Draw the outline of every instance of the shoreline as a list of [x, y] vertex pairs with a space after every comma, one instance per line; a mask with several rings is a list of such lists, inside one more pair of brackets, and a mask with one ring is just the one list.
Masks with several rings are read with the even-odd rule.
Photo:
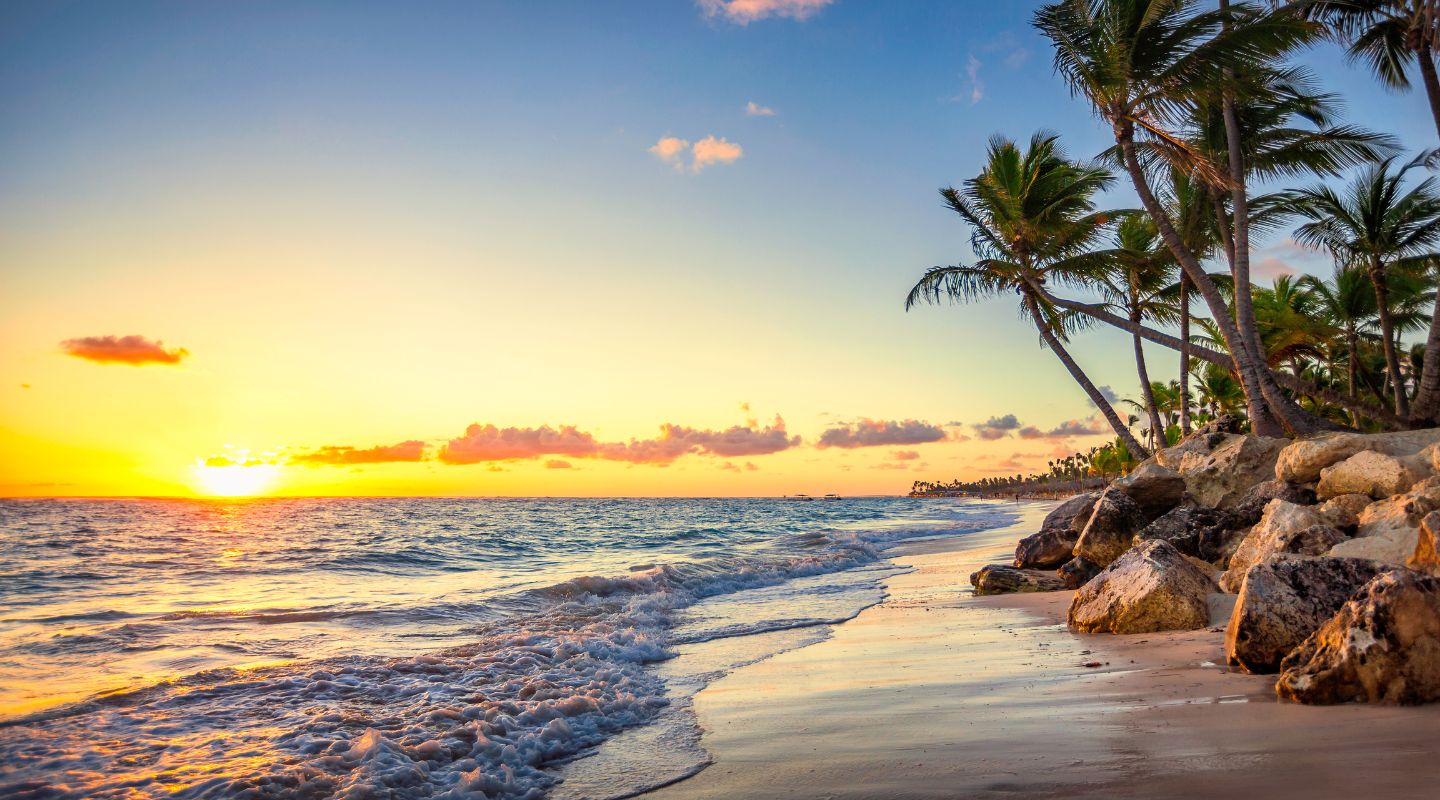
[[693, 701], [713, 763], [694, 776], [642, 795], [655, 800], [695, 800], [736, 797], [915, 798], [946, 797], [1219, 797], [1427, 796], [1440, 778], [1440, 706], [1306, 706], [1276, 701], [1272, 676], [1247, 675], [1224, 666], [1223, 629], [1229, 603], [1212, 603], [1210, 626], [1196, 631], [1122, 635], [1073, 633], [1064, 624], [1071, 591], [975, 597], [967, 582], [970, 571], [1008, 556], [1017, 538], [1034, 531], [1051, 503], [1028, 502], [1016, 524], [980, 533], [897, 546], [888, 557], [909, 571], [886, 580], [886, 599], [835, 628], [828, 639], [736, 670], [700, 692]]

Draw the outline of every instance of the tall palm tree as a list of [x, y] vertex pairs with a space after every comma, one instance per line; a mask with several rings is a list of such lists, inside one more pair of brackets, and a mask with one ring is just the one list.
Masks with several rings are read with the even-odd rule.
[[1346, 368], [1346, 392], [1351, 397], [1356, 397], [1359, 344], [1361, 337], [1373, 331], [1377, 318], [1375, 295], [1365, 271], [1359, 268], [1340, 266], [1329, 283], [1313, 275], [1303, 277], [1301, 281], [1314, 299], [1320, 311], [1329, 322], [1340, 330], [1343, 340]]
[[1434, 51], [1440, 44], [1440, 4], [1432, 0], [1300, 0], [1291, 4], [1310, 18], [1320, 20], [1328, 26], [1333, 37], [1346, 46], [1350, 59], [1366, 63], [1383, 84], [1394, 89], [1407, 89], [1411, 85], [1407, 73], [1412, 64], [1418, 68], [1436, 127], [1440, 133], [1440, 80], [1437, 76]]
[[[1170, 163], [1220, 179], [1220, 169], [1189, 147], [1177, 130], [1177, 122], [1189, 116], [1198, 98], [1217, 95], [1231, 75], [1255, 74], [1257, 67], [1292, 49], [1312, 33], [1308, 27], [1271, 15], [1230, 26], [1238, 16], [1230, 11], [1198, 11], [1194, 0], [1064, 0], [1041, 7], [1034, 22], [1055, 44], [1055, 66], [1076, 93], [1084, 95], [1111, 126], [1122, 161], [1147, 213], [1155, 222], [1162, 238], [1218, 323], [1243, 388], [1256, 433], [1278, 435], [1275, 419], [1297, 434], [1318, 429], [1318, 421], [1286, 396], [1253, 352], [1213, 281], [1207, 276], [1196, 253], [1188, 248], [1150, 185], [1137, 148], [1137, 140], [1166, 151]], [[1241, 315], [1243, 324], [1252, 325], [1254, 320]]]
[[1065, 348], [1066, 325], [1076, 320], [1048, 303], [1041, 292], [1046, 280], [1069, 281], [1093, 268], [1096, 259], [1090, 248], [1110, 216], [1095, 210], [1093, 196], [1114, 180], [1103, 167], [1070, 161], [1060, 149], [1055, 134], [1036, 133], [1024, 152], [1012, 141], [996, 136], [990, 141], [984, 170], [959, 190], [949, 187], [941, 190], [942, 198], [971, 228], [971, 247], [978, 259], [972, 264], [930, 268], [911, 290], [904, 304], [907, 310], [921, 302], [967, 302], [1013, 292], [1019, 296], [1023, 313], [1032, 320], [1045, 344], [1052, 350], [1131, 451], [1148, 455], [1106, 399]]
[[[1435, 179], [1429, 177], [1406, 191], [1405, 176], [1417, 161], [1392, 170], [1394, 159], [1387, 159], [1363, 170], [1341, 193], [1323, 184], [1282, 194], [1284, 208], [1309, 220], [1294, 232], [1297, 241], [1329, 250], [1338, 262], [1363, 265], [1373, 286], [1385, 357], [1396, 414], [1410, 417], [1409, 403], [1400, 364], [1387, 277], [1390, 271], [1420, 260], [1431, 259], [1440, 239], [1440, 200]], [[1430, 376], [1422, 376], [1417, 402], [1419, 422], [1433, 420], [1440, 408], [1440, 371], [1432, 370]]]

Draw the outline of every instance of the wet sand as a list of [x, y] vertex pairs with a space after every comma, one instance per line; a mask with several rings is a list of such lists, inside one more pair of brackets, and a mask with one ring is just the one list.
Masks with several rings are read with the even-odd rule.
[[914, 543], [894, 556], [913, 571], [890, 579], [887, 600], [836, 628], [830, 639], [742, 668], [713, 683], [696, 697], [695, 705], [714, 764], [696, 776], [646, 795], [654, 800], [717, 798], [994, 798], [1433, 797], [1440, 777], [1440, 705], [1419, 708], [1305, 707], [1275, 701], [1272, 678], [1236, 673], [1223, 666], [1224, 599], [1219, 597], [1211, 629], [1186, 633], [1115, 636], [1073, 634], [1063, 624], [1071, 592], [975, 598], [967, 576], [984, 563], [1009, 560], [1016, 539], [1035, 530], [1051, 503], [1023, 503], [1024, 517], [1013, 527], [967, 537]]

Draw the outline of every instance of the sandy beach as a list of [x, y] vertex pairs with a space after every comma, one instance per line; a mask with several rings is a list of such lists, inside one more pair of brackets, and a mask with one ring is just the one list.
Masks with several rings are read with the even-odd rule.
[[1229, 608], [1226, 596], [1214, 597], [1212, 627], [1194, 632], [1119, 636], [1074, 634], [1063, 623], [1071, 592], [976, 598], [967, 576], [982, 564], [1009, 559], [1017, 538], [1034, 531], [1051, 503], [1028, 502], [1016, 525], [967, 537], [916, 542], [895, 552], [894, 559], [911, 570], [889, 579], [887, 600], [837, 627], [829, 639], [734, 671], [701, 692], [694, 701], [714, 763], [694, 777], [645, 795], [656, 800], [716, 798], [1037, 797], [1429, 797], [1440, 777], [1440, 706], [1405, 708], [1366, 706], [1310, 707], [1276, 702], [1272, 676], [1248, 676], [1224, 667], [1222, 625]]

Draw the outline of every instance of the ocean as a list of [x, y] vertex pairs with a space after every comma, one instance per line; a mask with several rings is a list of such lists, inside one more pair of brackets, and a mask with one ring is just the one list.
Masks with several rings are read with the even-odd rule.
[[206, 500], [0, 500], [0, 796], [46, 798], [619, 798], [681, 778], [709, 764], [689, 702], [696, 692], [731, 669], [825, 638], [830, 628], [882, 599], [882, 581], [897, 570], [884, 551], [899, 541], [991, 529], [1015, 519], [1008, 504], [950, 499], [866, 498], [808, 502], [768, 499], [323, 499]]

